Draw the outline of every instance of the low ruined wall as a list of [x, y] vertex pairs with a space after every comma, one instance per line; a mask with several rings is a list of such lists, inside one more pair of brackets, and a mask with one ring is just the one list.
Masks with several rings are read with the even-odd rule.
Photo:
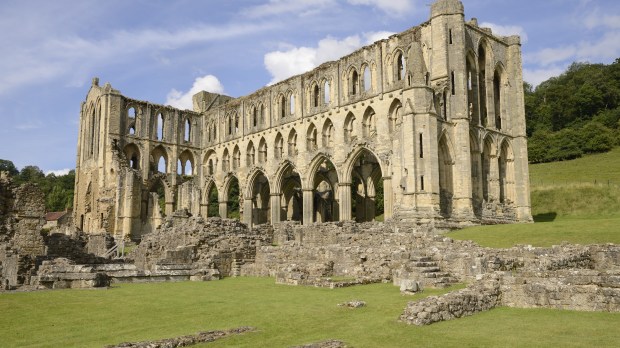
[[501, 304], [500, 280], [496, 277], [477, 282], [467, 288], [456, 291], [440, 296], [430, 296], [419, 301], [409, 303], [400, 317], [400, 320], [409, 324], [418, 325], [426, 325], [441, 321], [451, 320], [491, 309]]
[[163, 265], [184, 265], [192, 269], [217, 270], [223, 276], [235, 275], [241, 265], [247, 262], [253, 262], [256, 254], [256, 249], [262, 245], [271, 245], [273, 233], [270, 225], [259, 225], [249, 230], [246, 225], [236, 220], [230, 219], [193, 217], [173, 224], [171, 220], [167, 220], [161, 228], [144, 236], [140, 244], [128, 257], [133, 260], [138, 269], [152, 271]]
[[516, 276], [504, 276], [502, 282], [503, 304], [510, 307], [527, 308], [551, 308], [588, 311], [601, 311], [620, 312], [620, 271], [602, 271], [582, 269], [571, 269], [558, 271], [548, 271], [533, 273], [523, 273]]

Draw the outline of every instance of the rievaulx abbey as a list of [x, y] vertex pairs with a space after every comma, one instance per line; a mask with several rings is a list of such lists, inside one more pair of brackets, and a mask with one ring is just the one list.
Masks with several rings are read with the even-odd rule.
[[349, 220], [372, 221], [378, 218], [407, 223], [448, 223], [463, 224], [531, 221], [520, 38], [494, 36], [489, 29], [478, 27], [476, 18], [466, 22], [462, 2], [455, 0], [440, 0], [433, 2], [429, 21], [360, 49], [344, 57], [237, 99], [204, 91], [193, 96], [193, 110], [183, 110], [128, 98], [107, 84], [100, 86], [96, 77], [81, 108], [77, 154], [74, 217], [75, 225], [85, 232], [105, 233], [136, 240], [160, 226], [164, 217], [176, 214], [228, 217], [232, 209], [238, 209], [241, 221], [251, 226], [293, 220], [305, 225], [321, 222]]

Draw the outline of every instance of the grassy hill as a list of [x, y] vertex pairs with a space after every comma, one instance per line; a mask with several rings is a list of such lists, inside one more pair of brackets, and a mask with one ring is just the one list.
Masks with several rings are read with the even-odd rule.
[[531, 199], [534, 224], [523, 224], [473, 227], [449, 233], [450, 237], [457, 239], [471, 239], [483, 245], [493, 247], [508, 247], [518, 244], [529, 244], [537, 246], [550, 246], [564, 241], [581, 244], [600, 243], [620, 243], [620, 148], [616, 148], [607, 153], [590, 155], [574, 160], [530, 165]]

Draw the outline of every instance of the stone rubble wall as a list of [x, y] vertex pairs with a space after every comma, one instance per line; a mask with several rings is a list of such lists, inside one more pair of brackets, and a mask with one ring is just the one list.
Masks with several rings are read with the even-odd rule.
[[500, 281], [498, 277], [494, 277], [484, 281], [480, 281], [475, 283], [469, 287], [440, 296], [430, 296], [421, 300], [409, 302], [400, 318], [400, 320], [409, 324], [418, 325], [428, 325], [436, 322], [450, 320], [472, 315], [476, 313], [489, 310], [499, 305], [501, 301]]
[[191, 217], [182, 222], [174, 223], [170, 220], [166, 220], [162, 227], [154, 232], [145, 235], [138, 247], [127, 256], [133, 260], [137, 268], [144, 271], [155, 271], [164, 267], [173, 267], [177, 266], [181, 269], [188, 269], [207, 272], [212, 275], [217, 273], [221, 276], [234, 276], [241, 265], [247, 262], [254, 262], [257, 248], [263, 245], [270, 245], [272, 241], [273, 231], [269, 225], [261, 225], [249, 230], [245, 224], [233, 219]]

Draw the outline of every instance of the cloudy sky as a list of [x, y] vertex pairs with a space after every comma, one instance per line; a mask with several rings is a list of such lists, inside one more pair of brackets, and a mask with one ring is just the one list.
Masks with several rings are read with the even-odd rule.
[[[325, 61], [343, 56], [364, 45], [428, 20], [431, 0], [243, 0], [239, 1], [191, 0], [80, 0], [1, 0], [0, 5], [0, 159], [11, 159], [18, 168], [31, 164], [38, 166], [46, 172], [67, 170], [74, 167], [80, 105], [88, 90], [93, 76], [98, 76], [102, 83], [109, 82], [128, 97], [191, 109], [191, 94], [204, 89], [236, 97], [248, 94], [268, 84], [310, 69]], [[518, 34], [522, 36], [525, 80], [535, 85], [560, 73], [573, 62], [610, 63], [620, 56], [620, 0], [464, 0], [466, 20], [476, 16], [480, 25], [490, 27], [500, 35]]]

